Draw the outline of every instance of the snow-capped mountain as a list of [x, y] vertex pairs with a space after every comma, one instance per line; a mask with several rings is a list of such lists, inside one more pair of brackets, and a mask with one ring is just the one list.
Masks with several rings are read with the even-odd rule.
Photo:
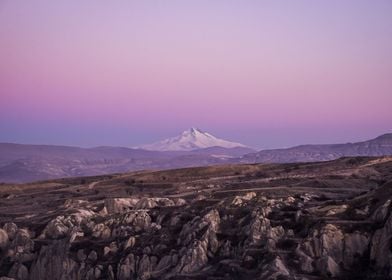
[[246, 146], [242, 144], [221, 139], [214, 136], [197, 128], [191, 128], [188, 130], [184, 131], [181, 135], [163, 140], [158, 142], [141, 146], [139, 148], [147, 150], [160, 151], [188, 151], [205, 148], [214, 147], [232, 148], [241, 147], [246, 148]]

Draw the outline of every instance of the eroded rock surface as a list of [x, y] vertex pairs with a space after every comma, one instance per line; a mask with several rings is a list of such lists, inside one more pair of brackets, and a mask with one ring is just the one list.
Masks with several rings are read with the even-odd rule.
[[[288, 179], [288, 166], [282, 166], [284, 176], [279, 177], [279, 167], [273, 166], [270, 177], [263, 173], [261, 178], [251, 174], [236, 172], [238, 179], [225, 175], [219, 180], [209, 172], [206, 178], [179, 179], [179, 172], [171, 179], [177, 183], [167, 183], [170, 178], [165, 172], [165, 188], [150, 178], [163, 178], [153, 172], [133, 181], [144, 181], [136, 186], [123, 185], [117, 180], [106, 188], [102, 183], [100, 189], [90, 189], [88, 183], [83, 196], [77, 197], [79, 192], [69, 192], [76, 197], [69, 198], [66, 193], [63, 200], [45, 202], [41, 199], [39, 205], [48, 204], [44, 213], [39, 206], [27, 215], [0, 216], [0, 279], [42, 280], [101, 279], [275, 279], [392, 279], [392, 186], [390, 177], [392, 166], [384, 162], [372, 171], [372, 178], [358, 176], [358, 166], [350, 173], [353, 163], [349, 162], [342, 176], [342, 166], [327, 165], [325, 174], [320, 171], [319, 165], [315, 165], [320, 174], [310, 171], [301, 165], [294, 170], [295, 179]], [[118, 191], [119, 197], [108, 196], [110, 187]], [[344, 184], [352, 184], [356, 187], [344, 188]]]

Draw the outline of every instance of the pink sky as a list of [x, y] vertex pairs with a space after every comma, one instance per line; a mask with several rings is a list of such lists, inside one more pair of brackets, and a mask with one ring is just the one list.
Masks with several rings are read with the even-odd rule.
[[257, 147], [277, 147], [305, 143], [319, 143], [361, 140], [392, 131], [392, 16], [392, 1], [181, 1], [37, 1], [2, 0], [0, 6], [0, 142], [42, 143], [90, 146], [99, 145], [119, 145], [132, 146], [171, 136], [193, 125], [214, 134]]

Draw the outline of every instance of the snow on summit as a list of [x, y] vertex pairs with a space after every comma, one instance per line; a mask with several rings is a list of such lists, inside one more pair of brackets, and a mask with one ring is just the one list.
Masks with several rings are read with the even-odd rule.
[[246, 146], [242, 144], [221, 139], [214, 136], [197, 128], [191, 128], [185, 131], [180, 135], [170, 138], [154, 143], [141, 146], [139, 148], [148, 150], [161, 151], [187, 151], [199, 149], [203, 148], [216, 147], [216, 146], [225, 148], [246, 147]]

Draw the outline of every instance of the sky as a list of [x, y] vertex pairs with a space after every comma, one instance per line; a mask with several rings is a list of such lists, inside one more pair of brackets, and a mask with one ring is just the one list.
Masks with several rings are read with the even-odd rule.
[[0, 0], [0, 142], [73, 145], [87, 147], [105, 145], [130, 147], [174, 136], [191, 127], [198, 127], [214, 135], [258, 148], [273, 148], [312, 143], [338, 143], [369, 139], [392, 130], [392, 1], [386, 0], [271, 1], [173, 0], [165, 1], [37, 0], [33, 1], [11, 0]]

